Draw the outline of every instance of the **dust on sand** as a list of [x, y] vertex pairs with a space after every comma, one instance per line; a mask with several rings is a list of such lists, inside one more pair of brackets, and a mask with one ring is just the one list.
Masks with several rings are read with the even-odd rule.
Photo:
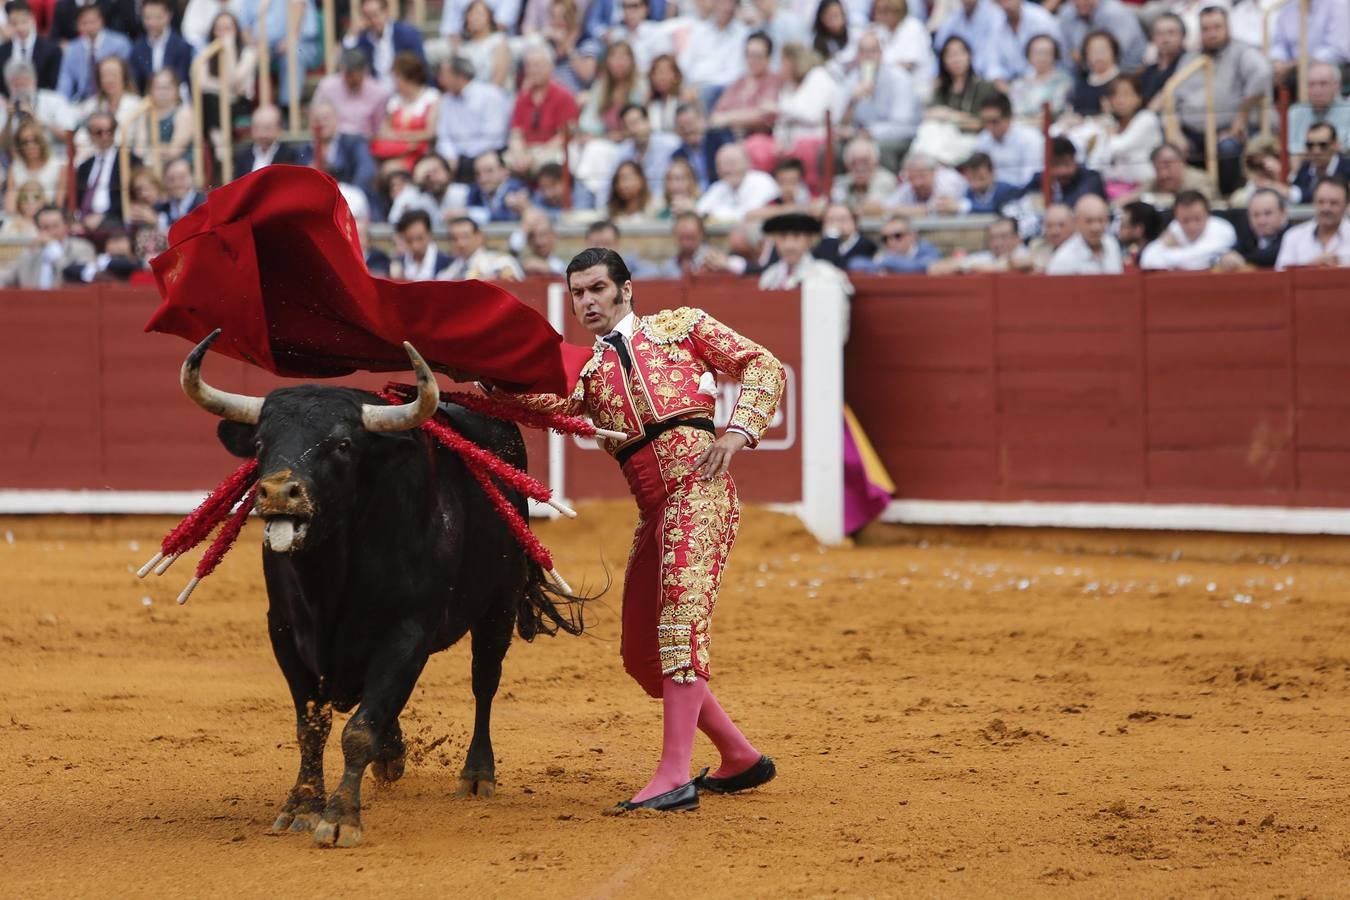
[[[315, 851], [306, 836], [267, 835], [298, 763], [290, 701], [267, 645], [256, 526], [184, 609], [172, 604], [190, 566], [142, 583], [132, 576], [170, 522], [150, 519], [0, 519], [0, 663], [4, 676], [0, 755], [10, 767], [0, 799], [0, 890], [5, 896], [142, 895], [309, 897], [354, 895], [551, 897], [930, 896], [1330, 895], [1350, 891], [1350, 816], [1347, 812], [1347, 597], [1336, 565], [1225, 558], [1198, 536], [1163, 536], [1146, 555], [1023, 549], [963, 539], [820, 550], [791, 519], [749, 509], [717, 612], [713, 687], [782, 774], [767, 790], [705, 800], [698, 813], [608, 818], [599, 811], [641, 785], [654, 759], [660, 711], [620, 671], [617, 588], [591, 610], [589, 636], [517, 642], [509, 654], [493, 720], [500, 792], [490, 801], [452, 799], [473, 714], [466, 645], [433, 657], [402, 719], [411, 750], [407, 775], [391, 788], [366, 790], [365, 845], [352, 851]], [[634, 514], [626, 504], [589, 504], [579, 520], [539, 526], [573, 584], [602, 582], [601, 554], [619, 578]], [[330, 788], [341, 763], [335, 739], [326, 758]], [[714, 750], [700, 738], [695, 765], [715, 764]]]

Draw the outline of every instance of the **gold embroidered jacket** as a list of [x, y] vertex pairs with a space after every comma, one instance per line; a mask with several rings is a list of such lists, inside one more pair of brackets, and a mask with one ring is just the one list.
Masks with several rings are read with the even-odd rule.
[[513, 401], [541, 411], [590, 415], [596, 426], [629, 434], [627, 441], [601, 441], [605, 450], [613, 455], [643, 437], [644, 427], [674, 418], [693, 416], [712, 417], [716, 398], [699, 390], [704, 373], [723, 373], [741, 382], [741, 393], [728, 426], [746, 433], [753, 447], [770, 424], [785, 387], [785, 370], [773, 354], [698, 309], [683, 307], [637, 318], [630, 343], [633, 377], [626, 377], [616, 349], [597, 338], [591, 359], [584, 365], [574, 390], [566, 397], [542, 394], [512, 396]]

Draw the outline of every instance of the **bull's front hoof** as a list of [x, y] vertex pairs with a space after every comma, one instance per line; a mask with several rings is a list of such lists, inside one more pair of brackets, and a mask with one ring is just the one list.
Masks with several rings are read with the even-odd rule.
[[314, 841], [316, 845], [326, 847], [350, 848], [359, 845], [362, 840], [362, 829], [360, 823], [335, 822], [322, 819], [314, 829]]
[[305, 833], [313, 830], [321, 819], [318, 813], [301, 813], [295, 814], [288, 811], [282, 811], [275, 820], [271, 829], [273, 834], [294, 833]]
[[484, 799], [491, 798], [495, 794], [497, 786], [495, 779], [491, 777], [463, 775], [454, 794], [458, 797], [476, 797]]
[[395, 758], [387, 760], [377, 760], [371, 763], [371, 774], [379, 782], [388, 784], [398, 780], [404, 775], [406, 756], [401, 754]]

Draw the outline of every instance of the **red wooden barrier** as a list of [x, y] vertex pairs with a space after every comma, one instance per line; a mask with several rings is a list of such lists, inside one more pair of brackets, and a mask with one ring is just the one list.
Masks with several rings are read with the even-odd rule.
[[[189, 345], [179, 338], [141, 331], [159, 299], [153, 290], [112, 286], [54, 291], [10, 291], [0, 301], [0, 434], [0, 490], [71, 490], [172, 491], [210, 488], [233, 466], [215, 438], [215, 421], [185, 398], [178, 386], [178, 372]], [[686, 304], [696, 292], [699, 306], [771, 347], [793, 371], [793, 395], [751, 465], [738, 472], [741, 495], [753, 502], [794, 502], [801, 498], [802, 472], [798, 430], [799, 392], [801, 317], [797, 293], [755, 292], [747, 296], [744, 283], [733, 279], [640, 283], [637, 294], [640, 312]], [[588, 442], [567, 443], [567, 495], [574, 498], [626, 495], [626, 486], [612, 459]], [[258, 395], [297, 381], [281, 378], [213, 353], [204, 364], [205, 378], [222, 389]], [[548, 436], [538, 431], [524, 428], [531, 473], [548, 482]], [[521, 300], [547, 316], [548, 279], [533, 279], [510, 286]], [[411, 380], [410, 372], [351, 375], [332, 382], [375, 390], [390, 379]], [[588, 345], [591, 337], [573, 325], [568, 339]]]
[[[919, 499], [1164, 502], [1350, 507], [1350, 295], [1343, 270], [1304, 270], [1289, 273], [1128, 275], [1119, 277], [1051, 278], [1021, 275], [858, 278], [845, 364], [847, 396], [898, 485], [898, 497]], [[182, 339], [140, 332], [157, 300], [152, 290], [101, 287], [49, 292], [6, 292], [0, 310], [0, 489], [188, 490], [212, 486], [231, 466], [214, 439], [214, 422], [180, 394], [176, 375], [188, 345]], [[703, 279], [639, 283], [639, 311], [693, 303], [769, 345], [793, 371], [792, 399], [763, 449], [737, 471], [743, 494], [752, 501], [796, 500], [800, 493], [801, 306], [794, 294], [758, 292], [741, 280]], [[625, 489], [611, 459], [569, 442], [565, 453], [570, 497], [620, 496]], [[222, 357], [209, 358], [207, 377], [223, 388], [260, 394], [283, 381]], [[512, 286], [525, 302], [546, 311], [547, 281], [534, 280]], [[534, 474], [546, 478], [547, 440], [535, 432], [528, 437]], [[377, 387], [386, 375], [341, 378], [341, 383]]]
[[1350, 507], [1350, 370], [1350, 295], [1343, 272], [1308, 270], [1286, 273], [1128, 275], [1114, 278], [1009, 276], [858, 280], [846, 364], [847, 396], [895, 479], [900, 497], [926, 499], [1218, 503]]

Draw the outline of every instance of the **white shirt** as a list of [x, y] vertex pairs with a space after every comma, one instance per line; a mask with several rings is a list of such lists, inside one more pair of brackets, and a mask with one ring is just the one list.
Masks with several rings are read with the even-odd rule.
[[152, 62], [151, 69], [152, 73], [158, 73], [163, 67], [164, 56], [166, 51], [169, 35], [167, 27], [158, 40], [151, 39], [147, 32], [146, 39], [152, 53]]
[[739, 187], [733, 188], [726, 181], [715, 181], [700, 198], [696, 207], [698, 214], [718, 220], [739, 221], [747, 212], [766, 206], [780, 195], [778, 187], [772, 176], [767, 173], [754, 169], [747, 171]]
[[734, 17], [723, 30], [711, 19], [698, 22], [689, 31], [683, 50], [677, 61], [687, 82], [699, 87], [725, 87], [744, 75], [744, 44], [750, 32], [747, 26]]
[[994, 165], [995, 179], [1017, 186], [1026, 185], [1044, 166], [1044, 141], [1040, 130], [1013, 120], [1001, 140], [994, 137], [988, 129], [982, 130], [976, 137], [975, 150], [989, 155]]
[[115, 146], [100, 154], [95, 153], [91, 177], [96, 178], [91, 186], [94, 192], [91, 202], [90, 211], [96, 214], [106, 214], [111, 206], [111, 182], [118, 151]]
[[390, 22], [378, 37], [372, 41], [373, 49], [372, 69], [377, 79], [386, 84], [392, 84], [392, 77], [391, 72], [394, 55], [393, 46], [393, 26]]
[[465, 259], [458, 259], [437, 276], [439, 280], [447, 280], [454, 281], [470, 279], [500, 279], [504, 277], [522, 280], [525, 275], [513, 257], [481, 247]]
[[271, 146], [266, 150], [260, 150], [255, 143], [253, 150], [253, 164], [250, 171], [254, 172], [271, 165], [279, 147], [279, 142], [273, 142]]
[[[414, 260], [411, 254], [405, 254], [403, 260], [403, 271], [402, 276], [404, 280], [415, 281], [435, 280], [438, 274], [434, 267], [439, 253], [434, 243], [429, 243], [422, 260]], [[450, 271], [448, 266], [446, 271]]]
[[1317, 222], [1313, 219], [1292, 227], [1285, 233], [1275, 267], [1277, 271], [1282, 271], [1289, 267], [1310, 265], [1329, 253], [1335, 254], [1340, 266], [1350, 266], [1350, 220], [1343, 219], [1337, 231], [1325, 245], [1316, 236]]
[[1075, 233], [1056, 249], [1046, 269], [1046, 275], [1088, 275], [1121, 274], [1123, 270], [1123, 260], [1121, 250], [1116, 239], [1109, 234], [1102, 236], [1102, 245], [1099, 251], [1093, 251], [1081, 234]]
[[13, 42], [13, 52], [11, 58], [24, 61], [32, 62], [33, 58], [33, 53], [36, 37], [36, 32], [32, 32], [26, 40], [20, 39], [16, 37]]
[[1169, 247], [1159, 238], [1145, 247], [1140, 258], [1140, 268], [1148, 270], [1182, 270], [1197, 271], [1210, 269], [1218, 257], [1235, 246], [1237, 238], [1233, 226], [1225, 220], [1211, 215], [1204, 230], [1196, 241], [1192, 242], [1187, 239], [1178, 222], [1173, 221], [1164, 233], [1173, 235], [1177, 242], [1177, 246]]
[[609, 44], [621, 40], [626, 41], [631, 47], [637, 67], [640, 72], [647, 72], [653, 60], [660, 55], [672, 53], [674, 48], [671, 36], [667, 28], [661, 23], [650, 20], [643, 20], [635, 31], [629, 31], [626, 27], [620, 26], [610, 31]]
[[940, 198], [947, 197], [959, 200], [965, 197], [968, 185], [965, 178], [955, 170], [944, 166], [936, 169], [932, 194], [926, 201], [922, 201], [917, 197], [911, 184], [907, 181], [901, 182], [884, 204], [887, 208], [908, 207], [923, 205], [930, 207]]
[[882, 59], [883, 65], [905, 67], [916, 77], [916, 88], [924, 101], [931, 92], [929, 81], [935, 76], [937, 66], [929, 35], [924, 23], [911, 14], [901, 21], [894, 31], [889, 33], [880, 25], [871, 26], [883, 44]]

